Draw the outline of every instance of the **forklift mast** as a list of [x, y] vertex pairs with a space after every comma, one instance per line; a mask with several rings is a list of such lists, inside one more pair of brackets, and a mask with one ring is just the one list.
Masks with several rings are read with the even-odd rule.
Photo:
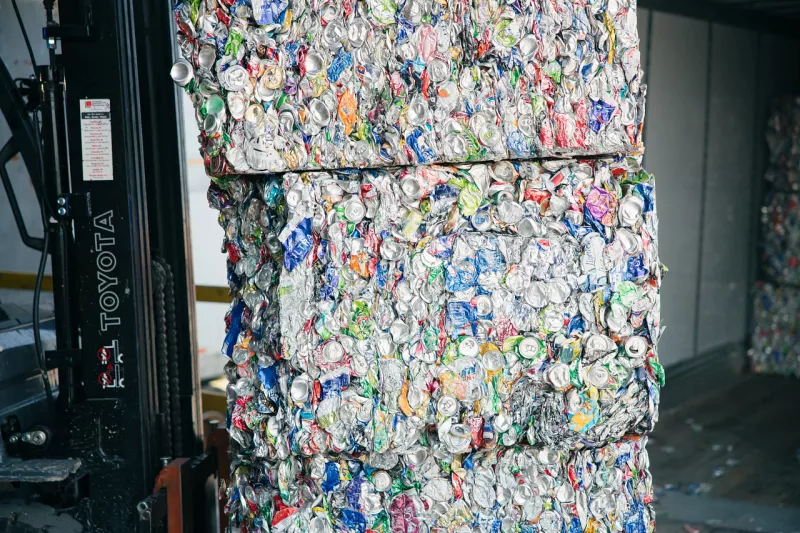
[[[175, 51], [171, 0], [59, 0], [57, 23], [53, 17], [53, 1], [44, 1], [48, 22], [42, 33], [50, 51], [50, 65], [37, 68], [43, 169], [41, 180], [42, 198], [52, 210], [48, 226], [55, 307], [56, 350], [46, 351], [46, 370], [58, 370], [58, 386], [51, 419], [45, 421], [53, 435], [46, 452], [31, 453], [25, 446], [8, 444], [6, 462], [0, 447], [0, 482], [32, 480], [14, 476], [19, 469], [5, 468], [34, 458], [56, 467], [68, 460], [81, 462], [77, 472], [58, 480], [59, 489], [40, 501], [65, 509], [90, 532], [134, 531], [141, 526], [137, 504], [153, 493], [157, 474], [172, 458], [202, 453], [203, 441], [194, 324], [194, 295], [179, 95], [169, 75]], [[29, 135], [17, 135], [12, 128], [14, 142], [29, 170], [36, 165]], [[39, 173], [30, 172], [35, 184]], [[34, 482], [34, 493], [43, 486]]]

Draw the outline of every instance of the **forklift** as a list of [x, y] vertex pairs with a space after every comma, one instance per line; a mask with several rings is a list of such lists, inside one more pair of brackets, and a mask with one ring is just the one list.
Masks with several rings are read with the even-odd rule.
[[[224, 531], [227, 526], [219, 495], [228, 478], [227, 431], [203, 420], [196, 353], [194, 284], [191, 261], [180, 96], [168, 73], [177, 54], [171, 1], [167, 0], [59, 0], [43, 0], [46, 23], [40, 35], [26, 35], [16, 1], [11, 2], [34, 67], [30, 77], [14, 80], [0, 57], [0, 108], [12, 134], [0, 151], [0, 175], [22, 243], [41, 253], [32, 311], [0, 305], [0, 532]], [[29, 231], [7, 169], [12, 159], [24, 163], [40, 207], [44, 236], [34, 238]], [[54, 312], [41, 317], [39, 302], [48, 257], [51, 265]], [[29, 41], [33, 38], [45, 39], [50, 64], [37, 65]]]

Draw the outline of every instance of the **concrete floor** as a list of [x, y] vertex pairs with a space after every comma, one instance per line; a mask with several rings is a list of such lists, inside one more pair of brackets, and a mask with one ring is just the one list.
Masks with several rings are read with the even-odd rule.
[[[730, 533], [735, 532], [800, 533], [800, 396], [800, 381], [780, 376], [744, 376], [732, 386], [710, 395], [699, 391], [695, 398], [663, 413], [648, 446], [656, 489], [659, 533]], [[670, 394], [669, 381], [663, 395]]]

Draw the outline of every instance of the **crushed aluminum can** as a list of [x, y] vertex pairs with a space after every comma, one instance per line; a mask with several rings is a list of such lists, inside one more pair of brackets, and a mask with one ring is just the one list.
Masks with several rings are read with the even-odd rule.
[[[174, 9], [182, 58], [172, 69], [173, 80], [187, 92], [196, 108], [203, 155], [211, 175], [351, 168], [603, 154], [640, 151], [646, 87], [642, 83], [635, 0], [621, 0], [610, 3], [572, 0], [510, 4], [489, 0], [454, 2], [371, 0], [339, 3], [322, 0], [276, 0], [203, 2], [180, 0]], [[208, 100], [219, 96], [228, 108], [224, 115], [209, 113]], [[249, 104], [263, 110], [257, 118], [242, 111]], [[635, 218], [635, 204], [623, 212]]]

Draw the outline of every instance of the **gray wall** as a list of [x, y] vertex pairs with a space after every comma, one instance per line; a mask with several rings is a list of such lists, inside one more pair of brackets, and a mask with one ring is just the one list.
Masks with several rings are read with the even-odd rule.
[[696, 319], [694, 295], [697, 287], [701, 202], [698, 185], [703, 172], [704, 139], [708, 30], [706, 22], [655, 13], [650, 28], [648, 56], [649, 70], [646, 74], [648, 89], [645, 133], [646, 167], [656, 175], [659, 222], [659, 239], [661, 259], [669, 268], [662, 296], [662, 323], [666, 328], [660, 347], [660, 355], [666, 364], [692, 353], [694, 324]]
[[746, 340], [750, 282], [756, 258], [753, 249], [757, 229], [756, 208], [764, 157], [764, 125], [771, 97], [797, 89], [798, 44], [788, 39], [659, 12], [640, 10], [639, 28], [648, 94], [645, 134], [645, 167], [657, 177], [660, 256], [669, 269], [663, 284], [662, 323], [666, 328], [658, 352], [663, 363], [670, 365], [723, 346]]
[[701, 353], [722, 344], [741, 341], [746, 333], [750, 257], [754, 254], [749, 245], [754, 177], [754, 144], [762, 142], [755, 127], [757, 78], [755, 72], [758, 38], [753, 32], [716, 25], [712, 30], [710, 97], [708, 104], [708, 123], [707, 158], [705, 178], [705, 208], [703, 222], [703, 246], [699, 285], [700, 309], [696, 350]]

